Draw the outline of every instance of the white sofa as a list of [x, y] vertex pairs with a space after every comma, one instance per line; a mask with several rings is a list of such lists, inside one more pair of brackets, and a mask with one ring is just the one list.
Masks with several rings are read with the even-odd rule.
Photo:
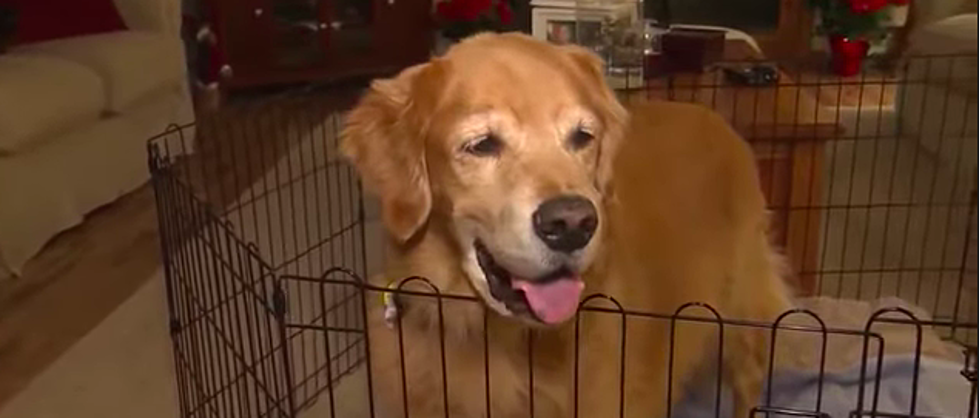
[[118, 9], [128, 27], [127, 31], [56, 40], [16, 47], [0, 57], [0, 280], [18, 275], [22, 266], [58, 233], [82, 222], [87, 213], [139, 187], [148, 180], [146, 139], [165, 130], [168, 125], [193, 121], [193, 106], [187, 83], [185, 59], [180, 35], [181, 13], [180, 0], [115, 0]]
[[909, 37], [908, 56], [939, 55], [925, 59], [911, 59], [908, 65], [908, 77], [913, 80], [927, 80], [927, 82], [909, 84], [906, 91], [902, 93], [902, 130], [907, 137], [918, 138], [924, 149], [938, 157], [942, 163], [950, 168], [954, 166], [971, 172], [976, 163], [977, 105], [976, 101], [977, 75], [977, 15], [970, 12], [933, 21], [922, 27]]

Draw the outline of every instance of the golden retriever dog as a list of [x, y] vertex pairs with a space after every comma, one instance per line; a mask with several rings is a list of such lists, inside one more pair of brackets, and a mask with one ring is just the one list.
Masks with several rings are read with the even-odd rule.
[[[717, 114], [689, 104], [649, 103], [626, 110], [603, 80], [602, 61], [582, 47], [553, 45], [519, 34], [482, 34], [458, 43], [446, 55], [403, 71], [394, 78], [376, 81], [347, 117], [340, 148], [380, 201], [383, 221], [392, 239], [393, 255], [385, 275], [371, 280], [378, 287], [412, 276], [425, 277], [441, 294], [472, 296], [479, 302], [409, 295], [397, 298], [397, 321], [387, 322], [381, 297], [368, 300], [370, 369], [380, 417], [585, 417], [664, 417], [698, 371], [715, 365], [734, 394], [735, 414], [745, 418], [757, 403], [767, 368], [767, 331], [725, 326], [723, 353], [717, 365], [718, 325], [680, 321], [673, 334], [669, 320], [604, 312], [575, 312], [585, 295], [599, 293], [613, 297], [627, 310], [670, 314], [689, 301], [707, 303], [726, 318], [772, 320], [790, 305], [768, 238], [765, 206], [750, 148]], [[417, 292], [436, 292], [416, 280], [404, 288]], [[684, 314], [704, 317], [707, 308], [694, 308]], [[589, 305], [608, 309], [610, 301], [589, 301]]]

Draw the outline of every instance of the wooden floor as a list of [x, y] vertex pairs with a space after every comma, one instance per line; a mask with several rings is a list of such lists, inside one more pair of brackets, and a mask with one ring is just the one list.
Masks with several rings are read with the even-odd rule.
[[0, 401], [0, 405], [24, 387], [33, 377], [109, 314], [147, 280], [159, 266], [159, 256], [153, 194], [147, 185], [114, 203], [93, 213], [82, 225], [60, 235], [45, 248], [40, 255], [25, 266], [22, 278], [0, 283]]
[[[154, 195], [150, 185], [145, 185], [128, 195], [90, 214], [82, 225], [60, 234], [49, 243], [38, 256], [25, 266], [21, 277], [0, 283], [0, 407], [29, 383], [31, 379], [93, 328], [145, 283], [161, 266]], [[210, 195], [226, 198], [239, 195], [237, 188], [246, 188], [269, 168], [288, 147], [290, 139], [281, 137], [282, 124], [256, 121], [256, 117], [287, 123], [313, 123], [288, 117], [291, 109], [317, 107], [325, 112], [346, 108], [359, 93], [360, 85], [339, 89], [274, 96], [252, 97], [214, 114], [199, 117], [197, 154], [184, 163], [194, 172], [201, 172], [200, 167], [213, 174], [203, 185]], [[241, 158], [230, 151], [236, 141], [242, 141], [243, 131], [231, 127], [248, 125], [264, 127], [261, 135], [249, 135], [248, 140], [262, 140], [263, 153], [250, 158]]]

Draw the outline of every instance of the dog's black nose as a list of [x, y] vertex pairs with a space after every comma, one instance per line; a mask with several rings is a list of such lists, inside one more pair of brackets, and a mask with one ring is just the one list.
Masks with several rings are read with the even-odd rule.
[[533, 215], [533, 226], [536, 234], [550, 249], [561, 252], [569, 253], [582, 248], [586, 246], [592, 237], [598, 225], [598, 218], [596, 209], [591, 201], [583, 197], [575, 195], [576, 196], [562, 196], [548, 200], [539, 206]]

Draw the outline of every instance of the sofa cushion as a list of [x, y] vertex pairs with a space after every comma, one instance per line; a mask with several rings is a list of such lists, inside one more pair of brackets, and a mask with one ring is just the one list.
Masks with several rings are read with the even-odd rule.
[[77, 124], [97, 120], [105, 108], [106, 102], [102, 80], [93, 70], [74, 62], [54, 57], [25, 55], [13, 53], [0, 57], [0, 155], [13, 153], [34, 142], [40, 141], [70, 129]]
[[107, 110], [120, 113], [140, 99], [163, 88], [169, 88], [180, 82], [183, 74], [183, 51], [180, 39], [148, 32], [132, 31], [124, 31], [51, 41], [17, 48], [17, 52], [22, 53], [51, 55], [77, 62], [91, 68], [102, 77], [106, 88]]
[[11, 7], [18, 11], [18, 24], [14, 40], [15, 44], [25, 44], [69, 37], [125, 30], [126, 26], [112, 0], [0, 0], [0, 5]]

